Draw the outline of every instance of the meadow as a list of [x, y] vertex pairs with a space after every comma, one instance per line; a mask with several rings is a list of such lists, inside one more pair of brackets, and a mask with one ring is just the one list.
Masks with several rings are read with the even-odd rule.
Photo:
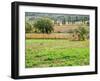
[[69, 14], [51, 13], [45, 13], [29, 12], [25, 12], [25, 67], [28, 68], [52, 67], [56, 67], [71, 66], [84, 66], [89, 65], [90, 56], [89, 49], [89, 18], [90, 20], [89, 15]]
[[69, 66], [80, 66], [89, 65], [89, 40], [81, 41], [71, 41], [64, 39], [26, 39], [25, 44], [26, 44], [25, 59], [25, 63], [26, 61], [25, 66], [26, 68], [41, 67], [54, 67]]

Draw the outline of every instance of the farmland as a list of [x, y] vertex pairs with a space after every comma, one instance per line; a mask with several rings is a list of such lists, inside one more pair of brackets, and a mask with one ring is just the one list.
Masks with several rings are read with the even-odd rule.
[[69, 14], [51, 13], [47, 13], [29, 12], [25, 12], [25, 67], [28, 68], [51, 67], [74, 66], [84, 66], [89, 65], [90, 60], [89, 45], [89, 37], [90, 39], [89, 32], [89, 15], [73, 14]]
[[[74, 25], [70, 24], [68, 24], [66, 25], [59, 26], [55, 25], [54, 28], [54, 32], [49, 34], [44, 33], [46, 34], [40, 33], [32, 33], [34, 32], [30, 33], [26, 33], [26, 37], [27, 39], [31, 39], [34, 38], [32, 39], [37, 38], [49, 38], [62, 39], [70, 39], [70, 37], [71, 37], [69, 32], [71, 32], [71, 30], [78, 29], [76, 28], [80, 27], [81, 24], [72, 24]], [[88, 26], [84, 24], [82, 24], [83, 27], [88, 28]]]
[[26, 62], [25, 64], [26, 68], [39, 67], [52, 67], [67, 66], [78, 66], [89, 65], [89, 42], [88, 40], [82, 41], [70, 41], [63, 39], [58, 39], [60, 40], [56, 39], [26, 39], [26, 51], [25, 62]]

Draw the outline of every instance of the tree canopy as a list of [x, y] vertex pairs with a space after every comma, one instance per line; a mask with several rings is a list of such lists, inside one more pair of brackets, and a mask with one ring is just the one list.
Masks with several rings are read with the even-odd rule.
[[39, 19], [35, 21], [34, 26], [39, 32], [43, 33], [47, 33], [47, 34], [52, 32], [53, 30], [53, 23], [51, 19], [47, 18], [39, 18]]

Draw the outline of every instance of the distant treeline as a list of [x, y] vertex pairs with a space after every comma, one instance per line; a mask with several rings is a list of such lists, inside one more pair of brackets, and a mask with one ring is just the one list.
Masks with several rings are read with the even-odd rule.
[[85, 15], [75, 14], [62, 14], [48, 13], [43, 13], [29, 12], [25, 12], [26, 21], [33, 21], [39, 18], [46, 17], [47, 17], [53, 20], [54, 22], [54, 24], [60, 23], [64, 24], [68, 23], [66, 24], [72, 24], [80, 22], [84, 24], [87, 23], [85, 24], [89, 24], [89, 15]]

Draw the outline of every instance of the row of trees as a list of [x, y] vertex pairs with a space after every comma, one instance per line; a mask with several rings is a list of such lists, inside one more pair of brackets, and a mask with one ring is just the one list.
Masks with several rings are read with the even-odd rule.
[[83, 17], [85, 16], [81, 17], [75, 16], [76, 17], [67, 16], [67, 18], [64, 17], [64, 16], [60, 16], [56, 18], [51, 18], [53, 19], [55, 24], [57, 24], [57, 21], [61, 21], [63, 23], [61, 24], [66, 24], [67, 21], [69, 25], [70, 24], [75, 24], [76, 22], [80, 22], [80, 23], [89, 25], [89, 18], [87, 17]]
[[30, 22], [38, 19], [39, 18], [46, 17], [52, 19], [54, 22], [54, 24], [58, 24], [59, 26], [58, 22], [59, 22], [64, 25], [64, 24], [68, 23], [66, 24], [71, 24], [80, 23], [89, 25], [89, 16], [87, 15], [80, 15], [66, 14], [58, 14], [44, 13], [33, 13], [29, 12], [29, 14], [27, 11], [26, 18], [26, 19], [30, 21]]

